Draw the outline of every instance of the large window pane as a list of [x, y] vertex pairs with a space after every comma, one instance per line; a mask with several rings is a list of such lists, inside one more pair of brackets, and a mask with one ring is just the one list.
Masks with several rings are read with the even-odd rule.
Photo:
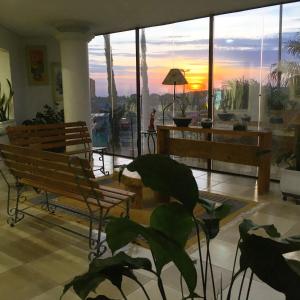
[[[154, 108], [156, 111], [156, 124], [163, 124], [163, 110], [168, 106], [164, 113], [165, 120], [165, 124], [173, 124], [173, 117], [181, 113], [180, 107], [180, 101], [185, 98], [187, 104], [186, 111], [186, 115], [192, 118], [192, 125], [198, 125], [201, 119], [207, 116], [208, 54], [209, 19], [206, 18], [155, 27], [145, 29], [141, 34], [141, 73], [142, 107], [142, 127], [144, 131], [148, 130], [150, 115]], [[189, 83], [187, 85], [176, 85], [176, 98], [175, 105], [167, 105], [173, 102], [173, 85], [163, 85], [162, 83], [169, 70], [175, 68], [180, 69]], [[196, 159], [186, 159], [184, 162], [190, 165], [201, 167], [205, 167], [207, 162]], [[149, 148], [145, 137], [143, 145], [143, 152], [147, 153]], [[186, 133], [185, 138], [199, 138], [192, 133], [189, 137]]]
[[[266, 100], [266, 106], [265, 113], [262, 117], [265, 127], [270, 128], [273, 133], [273, 143], [272, 152], [273, 156], [272, 165], [272, 178], [279, 178], [280, 174], [280, 170], [276, 163], [281, 160], [280, 157], [283, 157], [293, 152], [294, 144], [294, 129], [293, 124], [300, 111], [300, 94], [299, 90], [300, 82], [300, 34], [300, 19], [299, 21], [300, 6], [299, 2], [283, 5], [282, 16], [282, 32], [281, 55], [278, 56], [279, 63], [277, 62], [271, 66], [268, 79], [268, 83], [265, 94]], [[280, 165], [285, 165], [284, 162]]]
[[137, 155], [136, 142], [136, 127], [137, 123], [136, 114], [136, 84], [135, 61], [135, 31], [129, 31], [103, 36], [98, 36], [89, 43], [90, 76], [92, 80], [92, 86], [95, 85], [95, 93], [92, 92], [92, 110], [93, 132], [93, 146], [107, 146], [110, 153], [133, 157]]
[[[232, 129], [234, 124], [238, 122], [242, 122], [247, 124], [248, 129], [253, 130], [261, 129], [260, 117], [263, 113], [265, 106], [265, 97], [261, 97], [272, 64], [277, 63], [278, 53], [279, 6], [265, 8], [223, 15], [215, 17], [214, 48], [214, 124], [216, 128]], [[244, 166], [214, 161], [213, 168], [217, 170], [250, 175], [256, 175], [256, 167]], [[256, 140], [249, 138], [216, 138], [214, 139], [236, 143], [256, 144]]]

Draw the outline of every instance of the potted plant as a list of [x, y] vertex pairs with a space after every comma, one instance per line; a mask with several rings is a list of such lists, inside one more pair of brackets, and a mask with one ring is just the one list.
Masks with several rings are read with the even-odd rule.
[[193, 119], [186, 116], [186, 110], [190, 103], [188, 97], [184, 94], [183, 93], [182, 97], [177, 98], [177, 102], [181, 113], [180, 114], [179, 116], [173, 118], [174, 123], [179, 127], [188, 127], [192, 120]]
[[281, 124], [283, 123], [282, 112], [286, 107], [289, 98], [288, 93], [288, 91], [286, 87], [274, 87], [270, 85], [269, 88], [270, 89], [267, 98], [268, 105], [271, 112], [270, 123], [273, 124]]
[[218, 116], [221, 121], [229, 121], [233, 119], [235, 115], [232, 113], [228, 113], [227, 110], [229, 107], [229, 102], [232, 96], [231, 95], [231, 90], [227, 89], [226, 88], [223, 92], [223, 97], [220, 103], [220, 109], [223, 111], [220, 113], [218, 113]]
[[11, 83], [7, 78], [7, 83], [9, 88], [9, 92], [8, 96], [3, 92], [2, 91], [2, 87], [0, 82], [0, 136], [7, 134], [5, 128], [13, 124], [14, 124], [14, 120], [10, 120], [10, 108], [14, 92], [13, 92]]
[[277, 160], [277, 164], [281, 164], [283, 162], [289, 166], [281, 169], [281, 173], [280, 186], [283, 197], [283, 200], [287, 200], [287, 197], [290, 196], [300, 201], [300, 184], [299, 186], [300, 178], [300, 124], [297, 124], [295, 130], [295, 148], [294, 152], [286, 153], [280, 156]]
[[[135, 222], [126, 217], [111, 217], [107, 219], [106, 232], [107, 245], [112, 255], [95, 258], [90, 264], [88, 269], [84, 274], [77, 276], [69, 283], [65, 285], [61, 299], [70, 288], [83, 300], [114, 300], [104, 294], [108, 290], [100, 288], [103, 282], [110, 283], [112, 288], [119, 290], [121, 299], [128, 299], [124, 289], [124, 278], [129, 279], [136, 283], [143, 293], [138, 299], [160, 299], [165, 300], [174, 299], [165, 294], [165, 285], [162, 275], [163, 268], [172, 261], [179, 271], [178, 284], [181, 288], [182, 299], [220, 299], [233, 300], [238, 299], [232, 295], [232, 289], [234, 285], [238, 285], [239, 299], [248, 299], [254, 274], [274, 289], [284, 294], [287, 300], [294, 300], [299, 299], [300, 289], [300, 282], [299, 261], [285, 258], [283, 254], [300, 250], [300, 236], [293, 236], [282, 238], [274, 225], [259, 225], [246, 218], [239, 226], [240, 238], [235, 252], [231, 278], [228, 291], [224, 291], [225, 286], [222, 282], [222, 275], [220, 286], [216, 286], [216, 275], [213, 269], [213, 261], [210, 249], [212, 240], [218, 235], [220, 220], [228, 214], [231, 208], [225, 203], [218, 206], [212, 201], [199, 197], [197, 184], [190, 169], [166, 156], [160, 155], [145, 155], [137, 158], [125, 167], [130, 171], [139, 173], [144, 185], [171, 197], [173, 201], [157, 206], [151, 214], [149, 227]], [[142, 237], [149, 247], [152, 255], [152, 261], [145, 257], [131, 257], [121, 250], [130, 243], [135, 241], [137, 237]], [[135, 272], [139, 269], [150, 273], [156, 281], [160, 295], [152, 298]], [[185, 248], [186, 242], [191, 233], [196, 231], [199, 269], [195, 268], [195, 260], [190, 257]], [[199, 217], [194, 214], [194, 208], [197, 203], [203, 207], [206, 213], [203, 217]], [[251, 271], [249, 282], [244, 281], [247, 271]], [[202, 247], [200, 231], [207, 245]], [[257, 231], [264, 231], [262, 236], [256, 235]], [[241, 283], [235, 282], [238, 277], [242, 277]], [[242, 290], [247, 290], [247, 295], [242, 296]], [[199, 285], [199, 291], [195, 292], [197, 281]], [[185, 281], [186, 289], [183, 288]]]

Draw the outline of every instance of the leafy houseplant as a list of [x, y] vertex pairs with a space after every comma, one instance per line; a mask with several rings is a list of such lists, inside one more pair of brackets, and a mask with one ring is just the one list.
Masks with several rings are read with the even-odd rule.
[[294, 152], [285, 153], [277, 159], [277, 164], [279, 165], [283, 162], [288, 165], [288, 169], [281, 169], [281, 176], [280, 185], [284, 200], [286, 200], [288, 195], [300, 200], [300, 189], [299, 185], [300, 179], [300, 124], [295, 125], [295, 145]]
[[[137, 171], [140, 175], [145, 186], [149, 187], [166, 195], [173, 197], [176, 201], [158, 206], [153, 212], [150, 218], [150, 226], [146, 227], [126, 218], [110, 218], [106, 229], [107, 243], [113, 254], [112, 257], [95, 259], [90, 264], [88, 271], [84, 274], [76, 277], [65, 286], [62, 297], [72, 286], [78, 296], [82, 299], [110, 300], [107, 296], [100, 294], [94, 298], [88, 298], [90, 293], [98, 287], [101, 294], [101, 283], [107, 279], [113, 286], [119, 290], [123, 299], [127, 299], [123, 289], [123, 278], [128, 278], [136, 282], [148, 300], [150, 296], [135, 274], [135, 270], [145, 270], [151, 273], [156, 277], [159, 291], [163, 300], [167, 299], [161, 275], [164, 266], [172, 261], [178, 269], [181, 275], [179, 279], [182, 293], [182, 299], [208, 299], [208, 274], [212, 280], [211, 294], [214, 300], [223, 298], [223, 289], [222, 282], [218, 292], [215, 282], [210, 251], [210, 241], [217, 236], [219, 229], [219, 220], [225, 216], [231, 208], [226, 205], [216, 207], [214, 202], [199, 197], [197, 185], [190, 169], [184, 165], [164, 156], [158, 155], [146, 155], [136, 159], [126, 167], [130, 171]], [[272, 224], [260, 226], [247, 219], [240, 224], [240, 239], [237, 247], [230, 285], [226, 300], [237, 299], [232, 297], [232, 289], [238, 276], [243, 275], [242, 282], [238, 290], [240, 300], [247, 269], [251, 271], [250, 280], [247, 290], [247, 295], [245, 299], [249, 299], [250, 290], [254, 273], [262, 280], [275, 289], [285, 294], [287, 300], [296, 300], [300, 293], [299, 261], [285, 260], [282, 254], [294, 251], [300, 250], [300, 236], [296, 236], [279, 240], [280, 235]], [[120, 249], [137, 238], [141, 235], [147, 242], [150, 248], [155, 266], [146, 258], [132, 258], [123, 252], [115, 253]], [[185, 251], [184, 246], [193, 227], [197, 235], [200, 271], [198, 276], [193, 262]], [[206, 212], [206, 217], [200, 218], [193, 213], [196, 203], [201, 204]], [[206, 253], [200, 248], [200, 228], [202, 229], [206, 242]], [[264, 230], [270, 238], [263, 238], [252, 233], [259, 229]], [[198, 277], [202, 290], [201, 295], [197, 295], [195, 290]], [[182, 280], [186, 283], [188, 295], [184, 295]], [[237, 259], [239, 250], [241, 252], [239, 266], [236, 272]]]
[[177, 103], [180, 111], [180, 114], [177, 116], [173, 118], [175, 124], [179, 127], [187, 127], [190, 123], [192, 119], [186, 116], [186, 112], [187, 108], [190, 104], [188, 97], [185, 93], [181, 97], [177, 97], [176, 100]]
[[52, 107], [48, 105], [44, 105], [44, 110], [41, 112], [37, 112], [35, 118], [26, 120], [22, 123], [25, 125], [29, 125], [48, 124], [63, 123], [64, 121], [64, 111], [58, 109], [58, 105], [57, 102], [53, 108]]
[[12, 86], [9, 80], [7, 79], [6, 78], [9, 89], [9, 94], [7, 97], [5, 93], [4, 93], [2, 94], [1, 92], [2, 91], [1, 84], [0, 84], [0, 122], [8, 121], [9, 119], [9, 111], [13, 95], [14, 95], [14, 93], [12, 89]]
[[6, 131], [6, 127], [14, 124], [14, 120], [10, 120], [10, 108], [12, 101], [12, 99], [14, 94], [11, 83], [8, 79], [7, 80], [6, 78], [9, 89], [9, 93], [8, 96], [3, 92], [2, 94], [2, 87], [0, 83], [0, 136], [5, 135]]

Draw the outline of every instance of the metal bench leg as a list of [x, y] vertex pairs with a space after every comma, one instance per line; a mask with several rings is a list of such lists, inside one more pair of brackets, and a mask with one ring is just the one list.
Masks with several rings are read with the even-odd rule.
[[106, 241], [106, 239], [101, 240], [104, 221], [105, 214], [103, 208], [99, 208], [99, 215], [97, 220], [96, 221], [98, 224], [98, 226], [94, 226], [97, 228], [95, 228], [97, 232], [93, 231], [94, 227], [93, 224], [95, 219], [91, 216], [90, 218], [89, 237], [89, 242], [90, 252], [88, 256], [88, 257], [90, 261], [102, 255], [106, 252], [107, 248], [104, 244]]
[[56, 206], [51, 204], [49, 201], [48, 191], [47, 193], [45, 190], [45, 195], [46, 203], [42, 205], [42, 208], [45, 208], [49, 213], [54, 214], [56, 210]]
[[16, 185], [17, 193], [16, 204], [14, 208], [9, 208], [8, 211], [9, 218], [8, 216], [7, 222], [9, 225], [13, 227], [13, 226], [24, 218], [24, 215], [20, 209], [19, 211], [19, 203], [21, 195], [21, 191], [23, 187], [22, 185], [17, 182]]

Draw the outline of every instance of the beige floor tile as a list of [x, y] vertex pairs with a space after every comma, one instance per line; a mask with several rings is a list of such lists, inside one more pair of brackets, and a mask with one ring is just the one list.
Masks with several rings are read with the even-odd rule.
[[29, 268], [41, 274], [41, 275], [49, 278], [58, 284], [62, 285], [74, 278], [75, 276], [80, 274], [86, 272], [88, 268], [88, 261], [83, 264], [77, 262], [73, 260], [71, 255], [65, 255], [65, 253], [60, 251], [55, 252], [35, 260], [27, 264], [28, 268]]
[[[210, 249], [211, 257], [213, 264], [218, 267], [231, 271], [233, 266], [235, 253], [236, 249], [236, 245], [225, 241], [220, 240], [216, 238], [215, 239], [211, 241]], [[206, 254], [206, 245], [201, 248], [202, 255], [204, 260], [205, 260]], [[192, 257], [198, 259], [199, 255], [197, 250], [195, 252], [191, 254]]]
[[[157, 286], [157, 282], [153, 280], [152, 280], [147, 283], [144, 287], [149, 295], [151, 300], [161, 300], [162, 298]], [[174, 300], [178, 300], [182, 299], [181, 294], [179, 291], [167, 286], [165, 286], [165, 290], [167, 298], [170, 299]], [[127, 297], [130, 300], [145, 299], [144, 293], [143, 293], [142, 289], [139, 288], [139, 289], [132, 293]]]
[[36, 241], [34, 241], [34, 237], [27, 237], [29, 238], [21, 239], [17, 240], [13, 242], [7, 244], [1, 245], [1, 251], [6, 254], [12, 257], [13, 258], [25, 263], [35, 260], [46, 255], [50, 254], [52, 251], [47, 245], [48, 244], [41, 244]]
[[56, 283], [47, 277], [25, 266], [19, 266], [1, 274], [0, 275], [0, 283], [1, 299], [17, 299], [28, 300], [56, 286]]
[[297, 222], [293, 219], [289, 219], [272, 215], [267, 213], [262, 213], [259, 211], [253, 214], [250, 219], [255, 223], [259, 225], [272, 224], [276, 225], [275, 226], [282, 235], [286, 234]]
[[[180, 288], [180, 274], [177, 268], [173, 264], [163, 271], [162, 277], [163, 281], [167, 286], [177, 290]], [[214, 281], [215, 285], [216, 295], [220, 291], [221, 275], [222, 273], [222, 284], [224, 289], [230, 282], [231, 276], [231, 272], [225, 269], [215, 266], [213, 266]], [[199, 260], [197, 260], [196, 266], [198, 277], [197, 282], [197, 286], [195, 291], [198, 295], [203, 296], [203, 288], [201, 276], [201, 272]], [[207, 295], [208, 299], [213, 299], [213, 291], [212, 278], [210, 272], [208, 272], [207, 283]], [[184, 291], [184, 295], [188, 295], [188, 290], [186, 286], [185, 282], [183, 282]]]
[[[32, 298], [31, 300], [58, 300], [62, 294], [63, 288], [63, 286], [58, 286], [56, 287], [51, 289], [37, 296]], [[80, 299], [76, 294], [71, 291], [69, 291], [63, 296], [62, 300], [78, 300]]]
[[247, 186], [233, 183], [228, 183], [222, 182], [224, 183], [220, 183], [211, 187], [211, 191], [217, 193], [221, 193], [227, 195], [231, 195], [235, 197], [240, 197], [244, 194], [250, 192], [251, 190], [252, 189]]
[[198, 177], [200, 178], [196, 178], [196, 182], [198, 186], [199, 189], [207, 188], [208, 187], [212, 187], [218, 184], [219, 184], [219, 182], [209, 178], [205, 179], [207, 178], [202, 179], [202, 177]]
[[10, 269], [18, 266], [22, 264], [22, 262], [2, 252], [0, 252], [0, 273], [2, 273], [9, 270]]
[[269, 203], [260, 210], [261, 213], [271, 214], [271, 215], [292, 220], [299, 221], [300, 223], [300, 206], [298, 206], [294, 203], [290, 202], [278, 201], [274, 201], [271, 203]]
[[[253, 280], [252, 285], [250, 292], [249, 300], [284, 300], [285, 298], [283, 294], [278, 292], [270, 287], [264, 283]], [[241, 281], [241, 275], [236, 281], [232, 290], [232, 295], [231, 299], [238, 299], [239, 289]], [[241, 299], [245, 299], [246, 298], [248, 283], [249, 285], [249, 279], [245, 277], [244, 289], [243, 287]], [[228, 291], [228, 288], [226, 288], [222, 296], [226, 296]]]

